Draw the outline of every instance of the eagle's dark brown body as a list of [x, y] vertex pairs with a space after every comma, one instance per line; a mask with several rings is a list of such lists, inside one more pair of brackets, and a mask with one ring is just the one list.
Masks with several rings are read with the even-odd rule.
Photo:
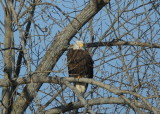
[[[70, 77], [81, 78], [93, 78], [93, 62], [92, 58], [89, 54], [88, 51], [79, 49], [72, 50], [74, 49], [69, 49], [67, 55], [68, 69], [69, 75]], [[73, 85], [77, 86], [75, 85], [81, 85], [85, 86], [85, 88], [84, 92], [85, 92], [88, 86], [88, 84], [82, 83], [76, 83]]]

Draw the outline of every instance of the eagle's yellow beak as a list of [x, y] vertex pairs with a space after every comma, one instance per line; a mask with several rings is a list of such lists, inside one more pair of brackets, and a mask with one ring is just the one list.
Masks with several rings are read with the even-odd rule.
[[79, 44], [80, 47], [84, 47], [84, 44], [82, 43]]
[[75, 46], [76, 49], [84, 49], [84, 45], [83, 41], [76, 41]]

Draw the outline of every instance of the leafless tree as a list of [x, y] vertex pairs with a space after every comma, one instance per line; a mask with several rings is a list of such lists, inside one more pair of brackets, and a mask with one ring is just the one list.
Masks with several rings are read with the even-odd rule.
[[[160, 114], [160, 75], [160, 50], [160, 2], [157, 0], [111, 0], [113, 1], [107, 0], [0, 0], [1, 5], [0, 8], [0, 60], [2, 64], [0, 64], [0, 87], [1, 95], [0, 108], [2, 114], [13, 114], [34, 113], [38, 114], [71, 113], [77, 108], [79, 113], [109, 113], [119, 113], [132, 113], [147, 114], [149, 113]], [[66, 52], [70, 44], [74, 43], [75, 40], [83, 40], [94, 61], [94, 78], [90, 79], [80, 78], [81, 79], [69, 78], [68, 75], [66, 57]], [[89, 83], [89, 86], [84, 96], [81, 95], [77, 89], [73, 86], [72, 82], [82, 82]]]

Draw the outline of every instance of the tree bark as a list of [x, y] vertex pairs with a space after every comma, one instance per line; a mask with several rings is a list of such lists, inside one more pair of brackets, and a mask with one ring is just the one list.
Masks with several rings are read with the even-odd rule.
[[[11, 10], [9, 6], [6, 6], [5, 11], [5, 37], [4, 42], [5, 42], [4, 46], [5, 48], [9, 48], [14, 47], [14, 40], [12, 28], [12, 14]], [[13, 49], [9, 49], [4, 51], [4, 79], [9, 80], [11, 80], [13, 71], [14, 71], [14, 51]], [[2, 113], [4, 114], [8, 114], [11, 110], [11, 106], [12, 102], [11, 97], [11, 92], [10, 87], [4, 87], [2, 91], [2, 107], [3, 105]]]
[[[102, 98], [96, 98], [88, 100], [87, 101], [90, 106], [104, 104], [116, 104], [127, 105], [125, 104], [129, 105], [129, 103], [126, 103], [126, 101], [124, 99], [116, 97], [112, 97], [108, 98], [109, 97], [106, 97]], [[80, 102], [72, 102], [68, 104], [64, 106], [64, 105], [51, 109], [45, 111], [45, 114], [58, 114], [67, 112], [67, 111], [75, 109], [84, 107], [84, 105]], [[142, 102], [140, 102], [135, 100], [131, 100], [129, 101], [134, 102], [136, 107], [148, 110], [151, 110], [147, 105]], [[158, 108], [156, 111], [159, 112]], [[153, 108], [155, 108], [154, 106]]]

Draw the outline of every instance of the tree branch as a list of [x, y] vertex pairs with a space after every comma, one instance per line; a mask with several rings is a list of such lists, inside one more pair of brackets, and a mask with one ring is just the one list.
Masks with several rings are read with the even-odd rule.
[[[78, 78], [68, 77], [69, 78], [63, 77], [44, 77], [46, 78], [37, 76], [36, 77], [32, 77], [32, 78], [33, 79], [27, 78], [21, 78], [15, 79], [11, 81], [10, 81], [3, 79], [0, 80], [0, 84], [3, 84], [7, 86], [8, 85], [21, 84], [30, 83], [32, 84], [35, 83], [53, 83], [63, 85], [61, 84], [66, 84], [65, 80], [66, 81], [73, 82], [82, 82], [96, 85], [102, 88], [106, 89], [111, 92], [117, 95], [128, 94], [135, 96], [138, 98], [140, 98], [144, 103], [144, 104], [148, 106], [150, 110], [153, 110], [151, 111], [156, 112], [158, 109], [151, 106], [146, 99], [148, 99], [136, 93], [132, 92], [128, 90], [120, 90], [107, 84], [101, 83], [103, 82], [96, 81], [92, 79], [84, 78], [76, 79]], [[32, 83], [31, 83], [31, 79], [32, 81]]]
[[64, 80], [64, 84], [67, 86], [71, 89], [72, 89], [72, 91], [76, 94], [78, 98], [82, 103], [86, 109], [86, 111], [87, 109], [90, 114], [95, 114], [91, 109], [86, 101], [82, 96], [82, 94], [80, 94], [80, 92], [75, 88], [77, 87], [75, 87], [68, 82], [69, 81]]
[[[98, 7], [94, 7], [96, 6], [90, 4], [85, 7], [81, 12], [81, 13], [74, 18], [59, 34], [55, 36], [54, 40], [49, 48], [45, 54], [42, 60], [38, 66], [36, 70], [37, 71], [51, 71], [55, 65], [58, 60], [67, 48], [68, 46], [68, 44], [73, 37], [83, 25], [84, 25], [97, 13], [109, 2], [108, 0], [104, 0], [104, 4], [103, 4]], [[12, 112], [10, 113], [15, 114], [16, 113], [22, 114], [24, 111], [32, 101], [37, 94], [37, 92], [40, 88], [42, 85], [42, 83], [35, 84], [31, 83], [26, 86], [21, 93], [21, 94], [14, 103]], [[38, 73], [39, 78], [40, 77], [44, 77], [43, 78], [49, 75], [49, 73]], [[33, 77], [37, 76], [37, 74], [33, 74], [32, 77]], [[18, 106], [19, 110], [17, 110], [17, 108]]]
[[[104, 104], [119, 104], [124, 105], [128, 104], [129, 105], [125, 100], [119, 97], [120, 98], [116, 97], [105, 97], [103, 98], [97, 98], [89, 100], [87, 100], [87, 102], [90, 106]], [[45, 114], [61, 113], [64, 113], [71, 110], [84, 107], [84, 105], [80, 102], [73, 102], [69, 103], [65, 106], [64, 105], [54, 108], [50, 109], [45, 111]], [[139, 102], [135, 100], [130, 100], [130, 102], [134, 102], [135, 103], [134, 105], [139, 108], [146, 109], [144, 110], [149, 110], [151, 111], [149, 107], [143, 103], [141, 102]], [[72, 107], [71, 105], [72, 104]]]
[[93, 47], [108, 46], [125, 46], [123, 45], [132, 46], [138, 46], [143, 47], [156, 48], [160, 48], [160, 44], [155, 43], [151, 43], [139, 42], [135, 42], [129, 41], [131, 42], [125, 41], [114, 41], [114, 40], [110, 42], [102, 42], [88, 43], [84, 45], [89, 48], [89, 47]]
[[60, 90], [56, 93], [53, 95], [51, 99], [46, 102], [48, 103], [46, 103], [42, 106], [41, 106], [37, 109], [36, 114], [39, 114], [41, 112], [42, 113], [43, 112], [44, 113], [45, 108], [58, 96], [61, 92], [65, 90], [67, 86], [63, 86], [61, 90]]

